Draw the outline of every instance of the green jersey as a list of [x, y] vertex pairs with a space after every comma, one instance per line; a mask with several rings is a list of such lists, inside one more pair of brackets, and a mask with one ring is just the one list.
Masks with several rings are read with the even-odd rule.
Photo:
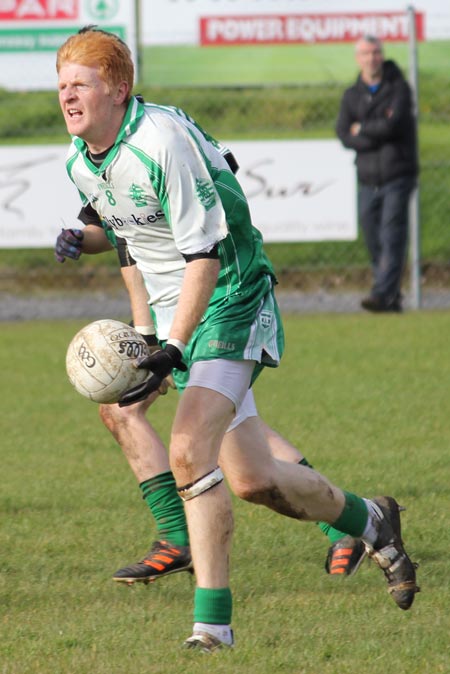
[[263, 251], [261, 233], [252, 225], [248, 203], [238, 182], [221, 153], [221, 146], [182, 111], [174, 108], [142, 103], [132, 97], [116, 141], [100, 166], [96, 166], [90, 161], [86, 143], [74, 136], [67, 160], [68, 173], [78, 189], [84, 205], [91, 204], [107, 229], [111, 228], [116, 235], [126, 240], [130, 252], [143, 276], [148, 292], [160, 339], [167, 338], [181, 288], [187, 256], [208, 252], [217, 245], [221, 264], [218, 282], [203, 320], [231, 297], [237, 295], [253, 284], [259, 285], [262, 277], [274, 277], [272, 266]]

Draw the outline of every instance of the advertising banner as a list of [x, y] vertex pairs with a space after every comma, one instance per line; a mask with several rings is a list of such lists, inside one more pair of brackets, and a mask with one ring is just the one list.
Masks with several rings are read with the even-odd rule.
[[[266, 241], [314, 241], [355, 239], [357, 235], [356, 214], [356, 186], [352, 152], [343, 149], [338, 141], [331, 140], [313, 141], [226, 141], [240, 163], [239, 180], [248, 198], [254, 223], [262, 232]], [[53, 247], [57, 235], [61, 228], [82, 227], [77, 217], [81, 204], [78, 192], [66, 173], [65, 162], [68, 146], [58, 145], [40, 146], [0, 146], [0, 248], [28, 248]]]
[[254, 224], [262, 233], [265, 241], [271, 242], [343, 240], [357, 239], [356, 180], [353, 151], [345, 150], [338, 140], [290, 141], [247, 141], [227, 142], [227, 146], [233, 151], [240, 166], [238, 179], [248, 199]]
[[81, 223], [76, 219], [81, 207], [81, 201], [77, 190], [66, 173], [65, 164], [68, 147], [61, 145], [41, 145], [37, 146], [0, 146], [0, 248], [31, 248], [52, 247], [61, 228], [80, 227]]
[[0, 0], [0, 87], [12, 90], [50, 90], [56, 88], [55, 54], [57, 50], [66, 39], [85, 25], [93, 24], [117, 34], [129, 45], [137, 64], [137, 44], [135, 6], [134, 0]]
[[[142, 41], [144, 45], [205, 45], [268, 44], [293, 44], [353, 41], [363, 33], [375, 33], [385, 41], [407, 41], [406, 15], [408, 3], [403, 0], [377, 0], [362, 2], [358, 0], [258, 0], [160, 0], [153, 2], [141, 0], [141, 23]], [[450, 3], [439, 0], [418, 0], [412, 4], [417, 17], [417, 32], [419, 40], [433, 40], [450, 39]]]
[[[277, 44], [306, 44], [335, 42], [353, 42], [360, 36], [364, 34], [376, 35], [385, 42], [404, 41], [408, 40], [408, 16], [404, 13], [385, 12], [387, 13], [342, 14], [307, 14], [236, 16], [209, 16], [200, 18], [200, 43], [205, 46], [218, 45]], [[424, 39], [423, 14], [416, 14], [416, 33], [418, 41]]]

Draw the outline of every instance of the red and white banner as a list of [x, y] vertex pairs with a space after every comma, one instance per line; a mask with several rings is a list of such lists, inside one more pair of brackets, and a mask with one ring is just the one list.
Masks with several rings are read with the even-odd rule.
[[[308, 44], [334, 42], [353, 42], [362, 35], [367, 34], [376, 35], [385, 42], [408, 41], [408, 17], [403, 11], [402, 12], [358, 13], [262, 15], [211, 16], [200, 17], [200, 44], [206, 46], [221, 45], [278, 44]], [[417, 40], [424, 40], [424, 14], [416, 13]]]
[[127, 42], [137, 64], [137, 30], [134, 0], [0, 0], [0, 87], [15, 90], [54, 90], [57, 85], [55, 63], [56, 52], [63, 42], [85, 25], [94, 24], [105, 30], [113, 32]]
[[[355, 26], [365, 32], [376, 33], [385, 41], [404, 39], [405, 31], [404, 17], [407, 13], [407, 4], [412, 4], [415, 12], [420, 16], [418, 28], [419, 40], [450, 40], [450, 3], [445, 0], [416, 0], [412, 3], [401, 0], [268, 0], [141, 0], [141, 37], [144, 45], [200, 45], [200, 29], [204, 31], [202, 44], [234, 44], [229, 35], [234, 32], [235, 44], [283, 44], [303, 42], [309, 44], [322, 41], [344, 41], [347, 33], [349, 40], [355, 39]], [[223, 23], [228, 19], [232, 19], [230, 24]], [[208, 25], [214, 21], [214, 28]]]
[[74, 19], [78, 17], [78, 11], [79, 0], [0, 0], [0, 21], [46, 20], [69, 19]]

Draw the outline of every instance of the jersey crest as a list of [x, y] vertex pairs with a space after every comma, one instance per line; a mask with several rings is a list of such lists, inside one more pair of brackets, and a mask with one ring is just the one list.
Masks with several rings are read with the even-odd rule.
[[143, 188], [134, 183], [129, 188], [128, 196], [132, 200], [136, 207], [146, 207], [150, 200], [150, 196], [146, 194]]
[[196, 179], [196, 194], [199, 201], [207, 211], [214, 207], [216, 203], [216, 196], [214, 188], [212, 181], [201, 179]]

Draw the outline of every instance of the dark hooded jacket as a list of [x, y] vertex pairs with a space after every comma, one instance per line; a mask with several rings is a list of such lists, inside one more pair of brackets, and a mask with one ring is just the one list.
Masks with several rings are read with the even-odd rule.
[[[416, 176], [418, 172], [416, 123], [414, 116], [411, 90], [398, 67], [393, 61], [388, 60], [383, 63], [383, 72], [380, 87], [373, 95], [359, 75], [355, 84], [344, 92], [336, 126], [337, 135], [345, 147], [356, 151], [356, 163], [358, 179], [361, 183], [373, 186], [382, 185], [396, 178], [406, 176]], [[350, 135], [350, 127], [353, 122], [358, 122], [362, 125], [359, 134], [355, 136]]]

